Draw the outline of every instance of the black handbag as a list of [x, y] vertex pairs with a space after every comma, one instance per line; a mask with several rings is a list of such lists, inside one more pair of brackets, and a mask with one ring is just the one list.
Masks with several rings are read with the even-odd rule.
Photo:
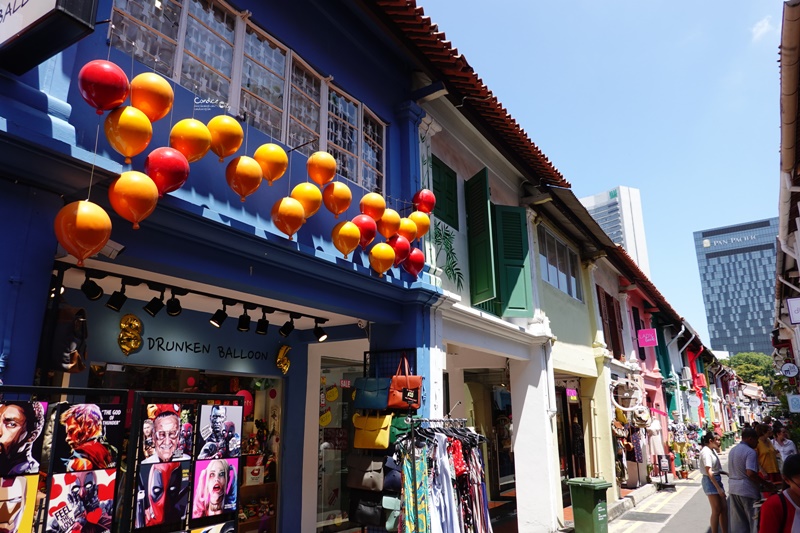
[[385, 460], [384, 467], [383, 490], [386, 492], [392, 492], [397, 493], [401, 492], [402, 484], [401, 473], [402, 465], [397, 463], [393, 456], [387, 456]]
[[385, 525], [383, 518], [382, 498], [380, 494], [354, 490], [351, 492], [349, 521], [366, 526], [372, 526], [381, 527]]

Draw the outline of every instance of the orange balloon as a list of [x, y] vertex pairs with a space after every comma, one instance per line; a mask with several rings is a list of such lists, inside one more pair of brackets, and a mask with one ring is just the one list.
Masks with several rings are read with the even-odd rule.
[[395, 253], [391, 246], [385, 243], [378, 243], [369, 251], [369, 261], [372, 268], [379, 273], [380, 277], [393, 266], [395, 258]]
[[400, 227], [397, 233], [401, 235], [407, 239], [411, 243], [416, 238], [417, 234], [417, 228], [416, 223], [412, 220], [408, 218], [403, 217], [400, 221]]
[[55, 217], [54, 228], [58, 242], [66, 251], [78, 259], [77, 265], [83, 267], [85, 259], [97, 253], [105, 246], [111, 235], [112, 225], [110, 217], [103, 208], [89, 201], [77, 201], [64, 206]]
[[307, 219], [316, 213], [320, 208], [322, 204], [322, 194], [317, 186], [310, 183], [304, 182], [294, 187], [290, 196], [298, 201], [303, 205], [306, 219]]
[[275, 202], [272, 208], [271, 215], [273, 222], [277, 228], [288, 236], [289, 240], [293, 240], [293, 236], [305, 221], [305, 212], [302, 204], [293, 198], [289, 197], [285, 197]]
[[377, 222], [381, 219], [386, 209], [386, 203], [384, 198], [380, 194], [374, 193], [368, 193], [363, 196], [360, 202], [360, 212], [369, 216]]
[[348, 254], [355, 250], [359, 244], [360, 240], [360, 230], [356, 225], [349, 221], [341, 221], [332, 229], [332, 240], [335, 246], [343, 255], [346, 260]]
[[268, 143], [260, 146], [255, 152], [253, 157], [261, 165], [264, 178], [268, 181], [269, 187], [276, 180], [282, 177], [286, 171], [288, 166], [288, 156], [282, 147], [272, 143]]
[[211, 145], [210, 149], [219, 157], [219, 161], [223, 162], [224, 158], [234, 154], [242, 145], [244, 137], [244, 133], [242, 127], [236, 119], [226, 115], [219, 115], [212, 118], [209, 122], [207, 126], [211, 136]]
[[159, 120], [167, 115], [172, 108], [174, 97], [174, 92], [171, 85], [164, 77], [152, 72], [148, 72], [137, 75], [131, 82], [131, 105], [136, 108], [142, 111], [148, 118], [152, 122]]
[[393, 209], [387, 208], [384, 212], [382, 217], [377, 222], [377, 228], [379, 233], [387, 240], [396, 234], [400, 227], [401, 216]]
[[128, 171], [122, 173], [111, 185], [109, 189], [109, 199], [112, 207], [116, 213], [125, 219], [133, 223], [133, 229], [139, 229], [139, 223], [150, 215], [156, 207], [159, 195], [157, 186], [153, 180], [145, 174], [137, 171]]
[[110, 112], [104, 123], [105, 134], [112, 147], [118, 152], [125, 157], [125, 163], [129, 164], [132, 157], [137, 155], [146, 149], [152, 137], [152, 124], [145, 114], [137, 108], [130, 106], [123, 106]]
[[341, 182], [333, 182], [326, 186], [323, 192], [323, 201], [326, 208], [334, 214], [336, 218], [348, 209], [352, 200], [352, 194], [348, 186]]
[[336, 161], [332, 155], [327, 152], [318, 151], [312, 154], [307, 161], [307, 169], [309, 177], [319, 185], [322, 186], [333, 180], [336, 174]]
[[230, 188], [240, 196], [241, 202], [244, 202], [246, 197], [250, 195], [256, 191], [262, 183], [263, 177], [261, 166], [254, 159], [247, 156], [238, 156], [230, 161], [226, 168], [226, 180]]
[[175, 149], [181, 152], [187, 159], [191, 163], [202, 159], [209, 150], [211, 145], [211, 134], [206, 125], [195, 119], [183, 119], [174, 125], [170, 133], [170, 146]]
[[407, 217], [416, 224], [417, 231], [416, 234], [416, 238], [422, 238], [429, 231], [430, 225], [430, 220], [429, 216], [425, 213], [421, 211], [414, 211]]

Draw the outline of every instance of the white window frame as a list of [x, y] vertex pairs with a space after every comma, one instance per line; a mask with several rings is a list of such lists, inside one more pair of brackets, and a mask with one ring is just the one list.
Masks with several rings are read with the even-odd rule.
[[[540, 273], [541, 279], [560, 291], [565, 294], [579, 301], [584, 302], [584, 292], [581, 277], [581, 267], [580, 256], [573, 248], [542, 224], [538, 224], [537, 235], [538, 244]], [[552, 237], [556, 244], [556, 262], [558, 273], [566, 276], [566, 287], [561, 287], [559, 281], [557, 273], [555, 280], [550, 280], [549, 271], [550, 264], [546, 240], [548, 236]], [[558, 249], [559, 245], [564, 247], [567, 253], [567, 272], [562, 271], [560, 263], [558, 259]], [[573, 277], [570, 271], [573, 265], [576, 265], [577, 271], [574, 276], [575, 280], [575, 290], [576, 294], [572, 294], [572, 289], [569, 281]], [[548, 268], [541, 268], [542, 257]], [[542, 238], [544, 234], [544, 241]]]

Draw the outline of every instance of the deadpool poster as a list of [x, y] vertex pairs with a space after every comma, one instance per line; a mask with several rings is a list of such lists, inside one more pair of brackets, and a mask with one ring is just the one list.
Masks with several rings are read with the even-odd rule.
[[47, 517], [46, 533], [70, 533], [77, 531], [84, 533], [105, 533], [111, 531], [113, 520], [116, 469], [98, 470], [53, 474]]
[[175, 461], [170, 462], [147, 464], [141, 464], [138, 471], [134, 524], [135, 529], [157, 532], [170, 532], [180, 529], [185, 522], [188, 500], [191, 461]]

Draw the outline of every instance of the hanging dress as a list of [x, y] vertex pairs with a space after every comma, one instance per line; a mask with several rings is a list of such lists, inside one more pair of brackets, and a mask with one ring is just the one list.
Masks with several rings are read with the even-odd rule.
[[[402, 533], [431, 533], [429, 527], [428, 494], [427, 448], [415, 449], [415, 458], [408, 450], [404, 454], [402, 473], [403, 498], [402, 521]], [[415, 446], [411, 442], [409, 446]]]

